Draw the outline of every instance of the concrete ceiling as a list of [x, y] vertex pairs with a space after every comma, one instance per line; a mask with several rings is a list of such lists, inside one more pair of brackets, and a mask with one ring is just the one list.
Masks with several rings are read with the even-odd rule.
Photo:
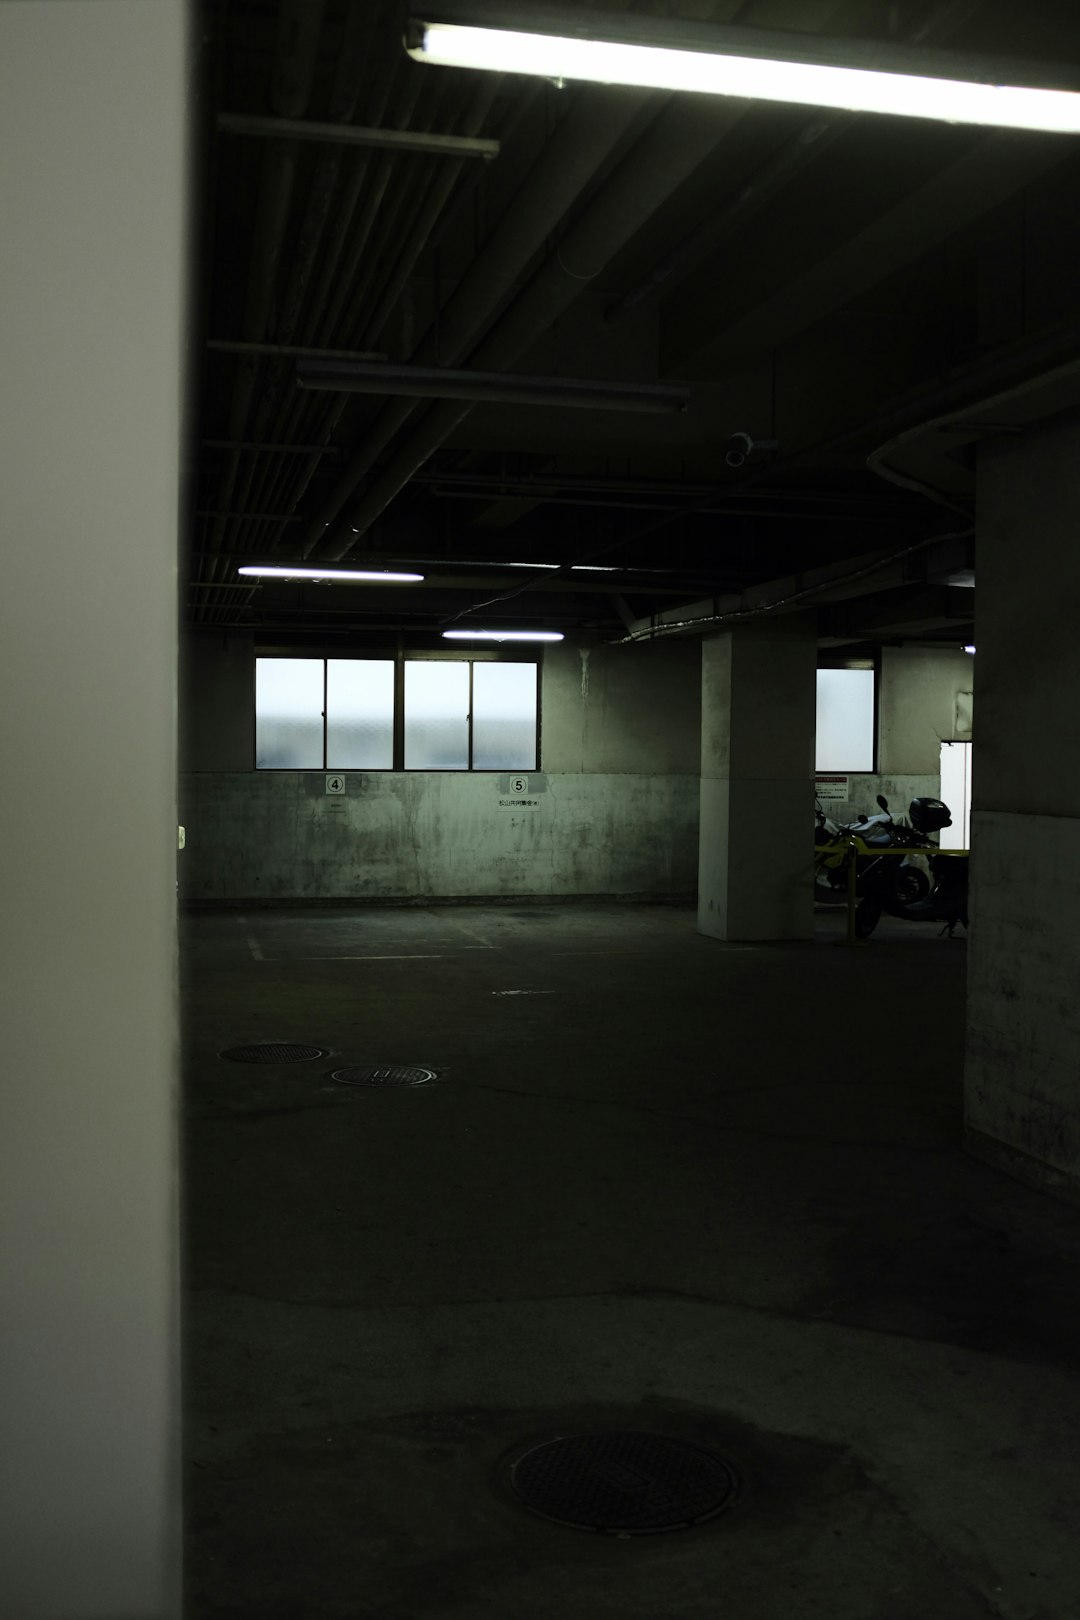
[[[978, 444], [1080, 399], [1080, 141], [598, 87], [578, 88], [414, 65], [401, 49], [402, 6], [311, 0], [207, 0], [198, 14], [195, 311], [187, 614], [196, 625], [252, 628], [265, 640], [426, 641], [450, 623], [526, 623], [615, 639], [687, 602], [762, 602], [769, 580], [829, 580], [821, 626], [829, 640], [968, 637], [972, 592], [942, 583], [934, 537], [949, 533], [953, 567], [973, 567], [973, 472]], [[898, 0], [674, 0], [664, 12], [688, 18], [993, 54], [1080, 66], [1080, 19], [1073, 4]], [[681, 415], [365, 395], [300, 388], [300, 350], [378, 356], [400, 363], [634, 384], [685, 383], [690, 403]], [[419, 565], [422, 588], [241, 584], [235, 567], [247, 561]], [[495, 158], [346, 145], [341, 125], [498, 141]], [[778, 443], [731, 467], [724, 453], [737, 432]], [[836, 580], [858, 575], [855, 593], [838, 602]], [[559, 564], [530, 575], [524, 562]]]

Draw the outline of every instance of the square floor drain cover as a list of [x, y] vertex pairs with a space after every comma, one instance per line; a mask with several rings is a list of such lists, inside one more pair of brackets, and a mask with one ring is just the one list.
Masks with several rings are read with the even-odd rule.
[[234, 1062], [261, 1064], [281, 1064], [311, 1061], [328, 1055], [326, 1048], [302, 1044], [276, 1043], [262, 1043], [235, 1047], [222, 1051], [219, 1056]]
[[425, 1084], [436, 1079], [436, 1072], [426, 1067], [398, 1065], [366, 1065], [341, 1068], [332, 1072], [331, 1079], [347, 1084], [379, 1087], [383, 1086], [412, 1087]]
[[559, 1437], [531, 1447], [510, 1464], [508, 1482], [513, 1492], [531, 1512], [566, 1526], [617, 1535], [645, 1534], [689, 1528], [715, 1517], [731, 1504], [737, 1488], [737, 1475], [723, 1457], [707, 1448], [659, 1434], [631, 1430]]

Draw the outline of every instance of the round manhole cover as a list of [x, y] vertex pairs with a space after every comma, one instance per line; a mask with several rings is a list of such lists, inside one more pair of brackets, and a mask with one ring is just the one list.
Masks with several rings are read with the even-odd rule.
[[310, 1061], [327, 1056], [327, 1048], [302, 1044], [276, 1043], [262, 1043], [235, 1047], [221, 1051], [220, 1056], [231, 1061], [256, 1064], [284, 1064]]
[[426, 1067], [399, 1065], [365, 1065], [346, 1067], [332, 1071], [331, 1078], [345, 1084], [379, 1087], [412, 1087], [425, 1084], [436, 1079], [436, 1072]]
[[730, 1505], [738, 1485], [734, 1470], [719, 1454], [689, 1442], [635, 1430], [559, 1437], [530, 1448], [509, 1466], [509, 1487], [532, 1512], [566, 1526], [619, 1535], [645, 1534], [689, 1528], [713, 1518]]

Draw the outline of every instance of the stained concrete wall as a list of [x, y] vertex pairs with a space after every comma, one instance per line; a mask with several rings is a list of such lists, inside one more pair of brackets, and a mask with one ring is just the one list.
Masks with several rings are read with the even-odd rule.
[[168, 1620], [179, 1613], [177, 1219], [175, 1091], [175, 677], [184, 177], [185, 8], [172, 0], [9, 0], [0, 6], [0, 279], [0, 499], [6, 516], [2, 648], [6, 757], [14, 775], [3, 798], [4, 1076], [0, 1130], [0, 1613], [12, 1620]]
[[878, 769], [885, 776], [940, 776], [940, 744], [944, 741], [971, 741], [972, 735], [973, 658], [959, 649], [906, 645], [882, 649], [878, 707], [879, 718]]
[[545, 651], [542, 689], [543, 763], [546, 770], [564, 773], [577, 772], [698, 775], [700, 766], [700, 644], [694, 640], [609, 646], [567, 643]]
[[493, 773], [348, 773], [343, 797], [326, 796], [324, 773], [266, 772], [252, 769], [253, 648], [234, 637], [195, 634], [187, 651], [189, 712], [181, 807], [188, 840], [182, 863], [182, 895], [193, 900], [439, 897], [586, 894], [691, 896], [696, 886], [700, 728], [700, 653], [697, 643], [613, 646], [568, 643], [544, 650], [541, 689], [541, 771], [531, 774], [528, 806], [500, 804], [507, 794]]
[[532, 775], [525, 806], [513, 803], [497, 775], [485, 773], [348, 773], [343, 797], [326, 795], [324, 773], [262, 771], [240, 777], [225, 773], [193, 775], [186, 783], [187, 848], [184, 855], [184, 894], [191, 899], [403, 898], [536, 895], [690, 895], [696, 883], [697, 775]]
[[973, 1151], [1034, 1183], [1080, 1196], [1080, 1002], [1075, 991], [1080, 900], [1080, 752], [1068, 745], [1080, 678], [1075, 606], [1080, 585], [1080, 475], [1080, 412], [984, 451], [978, 473], [979, 602], [977, 672], [980, 736], [972, 821], [973, 930], [969, 951], [969, 1025], [966, 1088], [968, 1142]]

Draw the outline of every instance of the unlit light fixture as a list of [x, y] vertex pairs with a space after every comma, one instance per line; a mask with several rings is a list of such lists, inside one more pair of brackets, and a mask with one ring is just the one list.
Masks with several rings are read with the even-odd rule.
[[[845, 44], [815, 36], [782, 34], [660, 21], [650, 30], [650, 19], [593, 12], [533, 17], [535, 31], [434, 21], [410, 23], [405, 49], [418, 62], [536, 76], [557, 82], [570, 80], [940, 120], [955, 123], [1071, 134], [1080, 133], [1080, 94], [1067, 90], [1000, 83], [1005, 65], [861, 42]], [[836, 58], [846, 55], [854, 61], [888, 62], [896, 67], [843, 65]], [[958, 77], [936, 76], [938, 66], [958, 72]], [[1036, 78], [1053, 70], [1033, 70]], [[650, 35], [666, 42], [646, 43]]]
[[307, 390], [463, 400], [478, 403], [517, 404], [657, 414], [686, 411], [691, 391], [684, 385], [628, 383], [561, 376], [543, 376], [343, 360], [301, 360], [297, 362], [296, 379], [299, 387]]
[[238, 575], [261, 578], [275, 578], [324, 582], [407, 583], [421, 582], [425, 576], [417, 573], [308, 567], [247, 565], [237, 568]]
[[533, 642], [558, 642], [564, 639], [563, 633], [543, 630], [525, 630], [460, 629], [456, 630], [444, 630], [442, 634], [444, 639], [474, 639], [498, 641]]

